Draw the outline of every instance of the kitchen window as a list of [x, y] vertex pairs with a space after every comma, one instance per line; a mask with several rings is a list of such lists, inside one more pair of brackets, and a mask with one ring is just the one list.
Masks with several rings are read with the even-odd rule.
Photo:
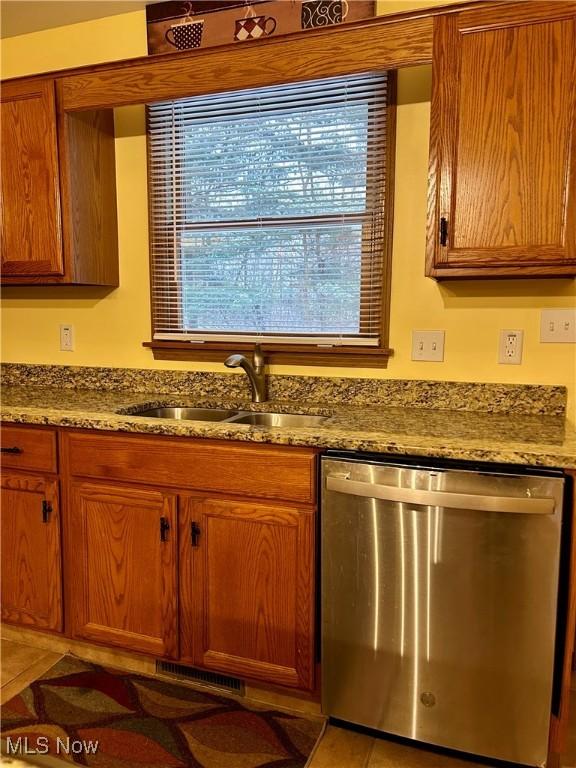
[[177, 350], [184, 357], [220, 359], [223, 351], [239, 351], [258, 342], [273, 360], [386, 365], [392, 201], [388, 186], [391, 176], [394, 131], [393, 76], [385, 72], [286, 84], [278, 86], [207, 95], [150, 105], [147, 110], [149, 175], [153, 341], [154, 350]]

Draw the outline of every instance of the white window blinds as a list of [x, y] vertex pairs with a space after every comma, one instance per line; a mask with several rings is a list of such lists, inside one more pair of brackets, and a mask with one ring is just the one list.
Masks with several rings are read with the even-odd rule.
[[222, 341], [235, 340], [323, 344], [378, 344], [382, 320], [387, 124], [387, 77], [385, 73], [317, 80], [274, 87], [208, 95], [148, 106], [149, 167], [153, 318], [154, 340]]

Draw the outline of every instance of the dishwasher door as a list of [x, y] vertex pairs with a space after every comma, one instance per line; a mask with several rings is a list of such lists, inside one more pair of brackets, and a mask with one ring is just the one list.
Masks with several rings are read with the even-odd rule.
[[546, 763], [552, 692], [564, 478], [407, 467], [325, 458], [322, 463], [322, 703], [324, 714], [401, 736], [478, 755], [538, 766]]

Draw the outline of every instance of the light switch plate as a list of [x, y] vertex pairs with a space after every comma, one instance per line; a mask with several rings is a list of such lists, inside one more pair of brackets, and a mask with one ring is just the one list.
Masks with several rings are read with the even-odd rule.
[[412, 353], [411, 360], [420, 361], [443, 362], [444, 358], [444, 351], [445, 331], [431, 330], [413, 330], [412, 335]]
[[540, 343], [576, 343], [576, 309], [548, 309], [541, 311]]

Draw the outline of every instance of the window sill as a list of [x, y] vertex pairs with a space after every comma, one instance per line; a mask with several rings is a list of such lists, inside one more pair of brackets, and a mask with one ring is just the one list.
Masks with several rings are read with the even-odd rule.
[[[376, 368], [386, 368], [394, 350], [382, 347], [330, 347], [322, 348], [299, 345], [283, 345], [262, 343], [261, 347], [268, 363], [276, 364], [331, 366], [335, 367]], [[175, 341], [151, 341], [143, 342], [143, 346], [152, 350], [155, 359], [164, 360], [214, 361], [221, 362], [231, 353], [252, 353], [255, 344], [245, 343], [209, 342], [198, 344]]]

